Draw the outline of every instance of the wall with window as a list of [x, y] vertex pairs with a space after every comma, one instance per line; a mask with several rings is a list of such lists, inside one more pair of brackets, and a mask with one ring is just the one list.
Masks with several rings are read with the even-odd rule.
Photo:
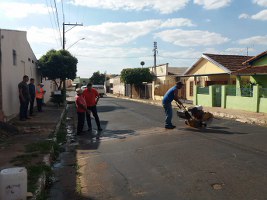
[[[24, 75], [28, 75], [30, 78], [34, 78], [36, 84], [41, 82], [45, 85], [47, 93], [46, 95], [50, 96], [50, 81], [42, 81], [37, 68], [37, 60], [27, 40], [26, 31], [6, 30], [1, 29], [0, 33], [1, 43], [2, 60], [1, 67], [1, 76], [2, 96], [2, 110], [7, 120], [15, 116], [19, 113], [18, 85], [20, 81], [21, 82]], [[45, 97], [46, 102], [49, 98]]]

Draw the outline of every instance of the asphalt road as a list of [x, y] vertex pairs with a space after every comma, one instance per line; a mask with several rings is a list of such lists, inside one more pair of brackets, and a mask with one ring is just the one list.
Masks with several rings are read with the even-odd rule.
[[102, 98], [99, 103], [98, 110], [103, 129], [101, 140], [90, 140], [86, 135], [79, 137], [80, 146], [78, 146], [76, 158], [78, 162], [80, 177], [79, 184], [81, 188], [81, 194], [85, 199], [104, 200], [112, 199], [121, 200], [141, 199], [148, 200], [256, 200], [267, 200], [267, 194], [267, 128], [258, 126], [250, 125], [223, 119], [215, 119], [207, 129], [201, 130], [186, 127], [183, 120], [177, 118], [174, 114], [173, 123], [178, 127], [173, 130], [164, 130], [164, 113], [161, 107], [114, 98]]

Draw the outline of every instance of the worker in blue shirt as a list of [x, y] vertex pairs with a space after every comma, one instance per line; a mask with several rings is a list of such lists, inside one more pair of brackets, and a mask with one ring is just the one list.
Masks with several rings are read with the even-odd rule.
[[178, 90], [182, 88], [183, 87], [183, 83], [181, 82], [177, 82], [176, 85], [169, 89], [164, 96], [162, 101], [163, 107], [165, 111], [166, 116], [165, 123], [165, 128], [168, 129], [174, 129], [176, 126], [175, 127], [172, 123], [172, 104], [171, 104], [173, 100], [174, 100], [180, 104], [182, 104], [181, 103], [178, 97]]

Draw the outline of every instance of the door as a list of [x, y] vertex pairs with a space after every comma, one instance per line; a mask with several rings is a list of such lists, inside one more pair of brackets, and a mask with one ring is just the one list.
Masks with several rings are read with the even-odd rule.
[[213, 96], [214, 102], [214, 107], [221, 107], [221, 85], [218, 85], [214, 86], [214, 98]]

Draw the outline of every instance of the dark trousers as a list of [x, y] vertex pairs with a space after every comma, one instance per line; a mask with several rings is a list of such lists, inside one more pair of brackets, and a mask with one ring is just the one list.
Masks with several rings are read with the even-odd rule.
[[[100, 123], [99, 116], [98, 118], [97, 110], [96, 106], [91, 106], [86, 108], [91, 111], [95, 119], [98, 129], [101, 128]], [[87, 121], [88, 129], [91, 129], [92, 127], [91, 122], [91, 118], [90, 113], [87, 113], [86, 116]]]
[[40, 99], [36, 98], [37, 104], [37, 108], [38, 112], [42, 112], [42, 109], [43, 99]]
[[29, 114], [32, 115], [33, 114], [33, 110], [35, 98], [33, 96], [30, 101], [30, 109]]
[[85, 112], [77, 112], [78, 119], [77, 128], [77, 134], [81, 133], [83, 130], [85, 118]]
[[25, 100], [25, 101], [20, 100], [20, 119], [26, 119], [28, 117], [27, 114], [28, 110], [29, 100]]

